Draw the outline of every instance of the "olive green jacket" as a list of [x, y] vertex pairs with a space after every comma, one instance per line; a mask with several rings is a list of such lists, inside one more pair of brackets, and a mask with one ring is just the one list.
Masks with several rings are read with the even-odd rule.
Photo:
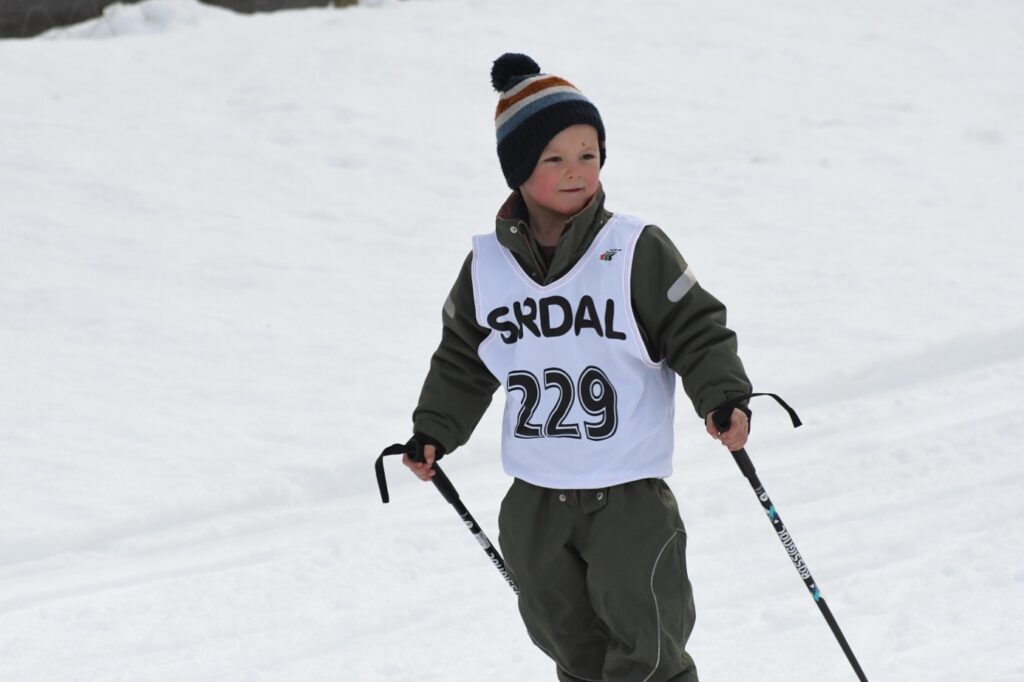
[[[636, 243], [631, 281], [633, 310], [652, 359], [662, 360], [682, 378], [683, 387], [701, 419], [729, 399], [751, 392], [751, 386], [738, 355], [736, 335], [726, 327], [726, 307], [701, 287], [687, 271], [689, 267], [665, 233], [654, 225], [646, 225]], [[442, 311], [442, 340], [434, 354], [413, 416], [414, 432], [427, 435], [449, 452], [466, 443], [502, 382], [490, 373], [476, 351], [491, 330], [476, 321], [471, 270], [472, 251], [466, 259]], [[600, 189], [591, 202], [567, 223], [548, 266], [531, 234], [519, 194], [513, 193], [496, 216], [497, 241], [512, 252], [528, 275], [544, 286], [568, 272], [585, 253], [597, 233], [613, 215], [604, 208], [604, 189]]]

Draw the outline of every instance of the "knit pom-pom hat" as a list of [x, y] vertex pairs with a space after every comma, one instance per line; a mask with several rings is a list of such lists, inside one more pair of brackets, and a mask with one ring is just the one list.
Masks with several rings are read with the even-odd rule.
[[525, 54], [505, 53], [494, 62], [491, 71], [491, 83], [500, 96], [495, 116], [498, 158], [509, 188], [516, 189], [528, 179], [548, 142], [565, 128], [578, 124], [590, 125], [597, 129], [602, 167], [606, 159], [604, 126], [597, 108], [571, 83], [559, 77], [541, 73], [540, 68], [534, 60]]

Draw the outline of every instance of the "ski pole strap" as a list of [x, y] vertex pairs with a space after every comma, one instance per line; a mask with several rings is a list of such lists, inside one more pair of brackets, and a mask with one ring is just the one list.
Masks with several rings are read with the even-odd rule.
[[386, 504], [390, 501], [384, 465], [384, 459], [386, 456], [410, 454], [407, 444], [400, 444], [396, 443], [384, 449], [375, 462], [375, 471], [382, 502]]
[[[382, 503], [388, 504], [390, 499], [388, 491], [384, 463], [384, 457], [396, 455], [408, 455], [414, 461], [423, 461], [422, 446], [417, 447], [415, 439], [405, 444], [394, 444], [384, 449], [375, 462], [375, 470]], [[442, 495], [450, 504], [455, 505], [460, 501], [459, 495], [450, 480], [435, 462], [433, 468], [435, 473], [431, 480]]]
[[732, 411], [742, 403], [754, 397], [765, 396], [771, 397], [783, 407], [789, 415], [793, 424], [794, 428], [801, 426], [802, 422], [794, 409], [790, 406], [777, 394], [764, 392], [754, 392], [735, 397], [727, 401], [714, 410], [713, 415], [713, 422], [720, 432], [727, 431], [731, 422]]
[[[790, 406], [779, 396], [773, 393], [748, 393], [729, 400], [717, 408], [713, 413], [712, 421], [720, 433], [727, 431], [731, 423], [731, 417], [733, 410], [744, 401], [754, 397], [767, 396], [776, 400], [788, 413], [795, 428], [799, 427], [802, 423], [794, 409]], [[756, 474], [756, 470], [744, 448], [731, 453], [744, 476], [756, 487], [760, 484]]]

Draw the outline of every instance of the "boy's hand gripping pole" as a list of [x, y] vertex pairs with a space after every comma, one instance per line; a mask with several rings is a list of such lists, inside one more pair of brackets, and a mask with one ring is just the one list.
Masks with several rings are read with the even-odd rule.
[[[738, 466], [751, 485], [783, 545], [854, 670], [860, 682], [868, 682], [866, 677], [852, 650], [821, 593], [808, 568], [763, 486], [759, 480], [752, 462], [745, 449], [731, 452]], [[751, 393], [731, 400], [718, 408], [713, 415], [714, 424], [720, 433], [729, 429], [733, 409], [749, 398], [757, 396], [771, 396], [789, 413], [794, 427], [798, 427], [802, 424], [795, 411], [777, 395], [770, 393]]]
[[[518, 587], [499, 552], [491, 543], [476, 521], [462, 502], [458, 493], [450, 480], [436, 462], [432, 467], [436, 474], [430, 479], [446, 501], [453, 506], [466, 526], [474, 536], [492, 563], [515, 593], [519, 594]], [[414, 461], [423, 462], [422, 452], [418, 452], [414, 444], [395, 444], [384, 449], [374, 464], [382, 502], [386, 504], [389, 500], [384, 464], [384, 457], [394, 455], [407, 455]]]

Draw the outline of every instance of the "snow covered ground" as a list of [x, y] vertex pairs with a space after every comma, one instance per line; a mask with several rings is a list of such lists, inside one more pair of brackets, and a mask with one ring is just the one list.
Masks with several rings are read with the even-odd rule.
[[[504, 50], [527, 51], [547, 70], [570, 78], [597, 103], [608, 128], [609, 160], [603, 175], [611, 209], [644, 215], [670, 233], [706, 287], [727, 302], [755, 388], [783, 393], [807, 423], [795, 432], [771, 403], [758, 404], [748, 451], [871, 680], [1024, 681], [1024, 280], [1019, 273], [1024, 251], [1024, 6], [1015, 0], [718, 1], [622, 0], [438, 0], [242, 16], [186, 0], [149, 0], [83, 25], [0, 46], [0, 680], [389, 681], [552, 679], [552, 667], [522, 631], [512, 595], [443, 499], [390, 462], [392, 505], [380, 505], [371, 466], [381, 447], [408, 437], [410, 414], [439, 331], [441, 306], [474, 233], [486, 231], [505, 192], [493, 149], [490, 62]], [[680, 392], [675, 488], [687, 526], [699, 621], [690, 646], [705, 680], [844, 681], [855, 678], [730, 457], [706, 436]], [[499, 398], [469, 445], [446, 461], [446, 469], [486, 531], [495, 539], [498, 502], [507, 485], [496, 453]]]

